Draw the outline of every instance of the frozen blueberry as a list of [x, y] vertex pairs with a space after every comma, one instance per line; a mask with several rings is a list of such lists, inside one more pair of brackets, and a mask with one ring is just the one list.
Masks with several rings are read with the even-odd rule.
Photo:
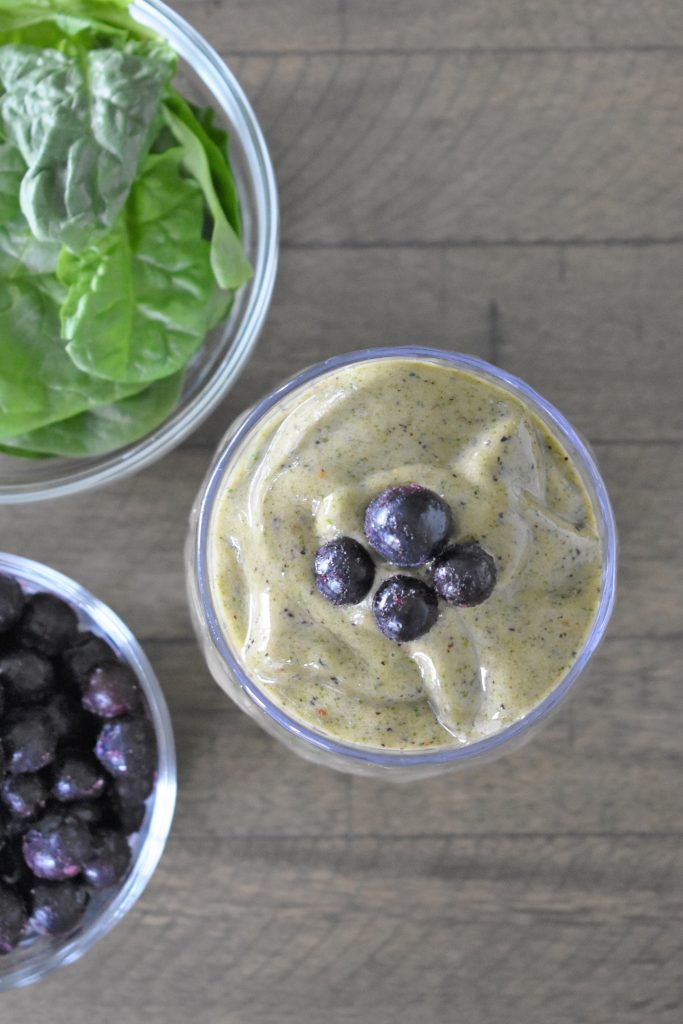
[[94, 834], [92, 844], [92, 851], [89, 857], [83, 865], [83, 873], [85, 881], [92, 887], [98, 889], [109, 887], [121, 881], [127, 872], [131, 862], [131, 852], [125, 837], [121, 832], [111, 829], [101, 829]]
[[438, 604], [436, 592], [420, 580], [409, 576], [397, 575], [388, 579], [378, 588], [373, 601], [373, 611], [378, 626], [382, 633], [390, 639], [399, 642], [411, 641], [428, 632], [436, 621], [438, 614]]
[[436, 560], [432, 568], [432, 578], [436, 591], [448, 604], [461, 607], [477, 606], [490, 596], [495, 586], [497, 574], [495, 560], [476, 541], [472, 541], [449, 546]]
[[37, 772], [55, 758], [56, 738], [52, 730], [49, 718], [43, 709], [35, 707], [17, 710], [3, 722], [2, 737], [6, 759], [6, 771], [12, 774], [21, 774]]
[[24, 596], [20, 585], [16, 579], [4, 574], [0, 574], [0, 632], [4, 632], [12, 628], [20, 618], [24, 605]]
[[48, 697], [53, 691], [55, 683], [55, 675], [53, 667], [49, 660], [33, 650], [16, 649], [0, 656], [0, 682], [4, 689], [7, 704], [29, 704], [41, 701]]
[[23, 855], [27, 865], [37, 877], [54, 881], [58, 881], [73, 877], [79, 873], [84, 862], [90, 854], [91, 844], [90, 830], [86, 824], [70, 814], [53, 811], [47, 814], [25, 833], [22, 843]]
[[15, 948], [19, 941], [27, 921], [26, 909], [20, 896], [8, 885], [0, 883], [0, 953], [7, 954]]
[[75, 612], [69, 604], [51, 593], [38, 592], [29, 597], [17, 630], [18, 639], [22, 645], [36, 650], [49, 656], [54, 656], [72, 643], [78, 632], [78, 620]]
[[99, 796], [104, 792], [107, 783], [103, 770], [95, 758], [90, 754], [69, 750], [58, 754], [54, 767], [54, 779], [52, 789], [52, 794], [58, 801], [63, 802], [92, 799]]
[[40, 934], [60, 934], [71, 930], [80, 922], [88, 903], [89, 895], [85, 886], [81, 880], [55, 882], [39, 882], [34, 885], [31, 894], [31, 909], [30, 926]]
[[46, 805], [48, 798], [48, 789], [45, 782], [40, 774], [8, 775], [1, 786], [0, 795], [3, 803], [13, 817], [27, 821], [33, 819]]
[[132, 778], [149, 781], [150, 790], [156, 767], [157, 755], [156, 741], [154, 731], [148, 721], [143, 718], [125, 717], [106, 722], [101, 729], [95, 748], [96, 756], [108, 772], [118, 778]]
[[92, 750], [95, 742], [97, 725], [94, 719], [83, 710], [79, 702], [68, 694], [63, 692], [57, 692], [42, 707], [49, 720], [58, 743], [67, 740], [73, 745]]
[[90, 632], [85, 632], [78, 634], [73, 644], [61, 654], [61, 663], [67, 679], [80, 687], [84, 685], [94, 668], [98, 666], [117, 662], [116, 654], [108, 644], [101, 638]]
[[[144, 820], [146, 811], [145, 799], [151, 788], [147, 783], [142, 787], [135, 785], [131, 785], [132, 780], [120, 779], [115, 784], [110, 803], [112, 825], [119, 827], [127, 836], [139, 831]], [[148, 791], [144, 796], [140, 795], [141, 788]]]
[[102, 718], [112, 718], [141, 711], [143, 706], [141, 691], [135, 675], [128, 666], [120, 663], [101, 666], [94, 669], [89, 676], [83, 688], [82, 706], [92, 714]]
[[68, 811], [70, 815], [88, 826], [95, 827], [110, 819], [113, 813], [109, 800], [105, 797], [95, 799], [74, 801], [69, 803]]
[[365, 533], [370, 544], [384, 559], [399, 566], [405, 567], [423, 565], [441, 551], [452, 530], [453, 520], [450, 507], [439, 495], [418, 484], [411, 483], [387, 489], [371, 501], [365, 512], [364, 525]]
[[24, 885], [32, 877], [23, 859], [20, 837], [16, 837], [5, 844], [0, 851], [0, 881], [10, 886]]
[[335, 605], [352, 604], [358, 603], [366, 596], [372, 585], [375, 573], [374, 563], [363, 546], [350, 537], [341, 537], [327, 543], [319, 548], [315, 556], [314, 569], [316, 587], [323, 597]]

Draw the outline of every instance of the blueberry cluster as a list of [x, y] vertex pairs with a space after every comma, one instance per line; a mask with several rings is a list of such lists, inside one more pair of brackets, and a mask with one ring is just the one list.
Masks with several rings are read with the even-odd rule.
[[[412, 483], [387, 489], [372, 500], [365, 511], [364, 530], [369, 546], [386, 561], [401, 568], [428, 567], [431, 585], [416, 577], [402, 574], [392, 576], [378, 588], [373, 599], [373, 611], [376, 623], [384, 635], [398, 643], [414, 640], [428, 632], [437, 620], [439, 596], [452, 606], [467, 607], [479, 604], [490, 596], [496, 581], [495, 560], [475, 541], [448, 545], [454, 524], [451, 508], [439, 495], [418, 484]], [[349, 537], [340, 537], [322, 546], [316, 553], [314, 568], [316, 586], [324, 598], [337, 605], [358, 603], [369, 593], [375, 578], [375, 565], [369, 553], [360, 543]]]
[[92, 891], [120, 884], [130, 867], [131, 853], [126, 837], [141, 828], [146, 800], [153, 787], [157, 761], [156, 735], [146, 715], [145, 700], [135, 675], [102, 638], [79, 629], [77, 615], [69, 604], [49, 592], [26, 596], [17, 580], [0, 574], [0, 953], [9, 953], [22, 938], [33, 933], [56, 934], [70, 931], [80, 922]]

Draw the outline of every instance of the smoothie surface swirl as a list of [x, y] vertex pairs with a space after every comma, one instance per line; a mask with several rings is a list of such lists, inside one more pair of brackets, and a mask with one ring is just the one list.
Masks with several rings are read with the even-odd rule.
[[[329, 373], [278, 403], [248, 437], [228, 469], [213, 523], [212, 584], [223, 630], [239, 662], [267, 696], [297, 720], [338, 739], [366, 746], [409, 750], [456, 745], [487, 737], [524, 716], [557, 685], [577, 658], [595, 617], [602, 587], [602, 552], [590, 499], [568, 455], [532, 411], [510, 393], [474, 374], [425, 359], [393, 357], [355, 363]], [[454, 512], [453, 542], [477, 540], [495, 559], [498, 581], [489, 599], [473, 608], [457, 608], [440, 601], [437, 621], [426, 635], [398, 645], [381, 634], [372, 614], [372, 597], [380, 585], [400, 570], [371, 552], [377, 570], [371, 590], [360, 603], [340, 606], [328, 603], [314, 587], [313, 564], [317, 548], [338, 536], [350, 537], [367, 547], [362, 521], [367, 504], [386, 488], [416, 482], [440, 495]], [[406, 571], [428, 583], [427, 566]]]

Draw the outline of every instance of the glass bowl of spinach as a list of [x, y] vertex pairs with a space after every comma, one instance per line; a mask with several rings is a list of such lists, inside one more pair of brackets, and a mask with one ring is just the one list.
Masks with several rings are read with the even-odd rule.
[[0, 1], [0, 504], [40, 500], [101, 486], [135, 472], [172, 450], [212, 411], [233, 384], [256, 343], [270, 303], [277, 269], [279, 213], [275, 179], [264, 137], [242, 89], [221, 58], [194, 29], [158, 0], [67, 0]]

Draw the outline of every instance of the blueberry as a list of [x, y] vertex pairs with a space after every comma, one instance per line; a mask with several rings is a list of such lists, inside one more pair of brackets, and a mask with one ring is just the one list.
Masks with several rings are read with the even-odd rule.
[[36, 650], [52, 657], [73, 643], [78, 631], [78, 621], [75, 611], [67, 602], [50, 593], [39, 592], [32, 595], [28, 600], [17, 629], [17, 636], [22, 645]]
[[0, 883], [0, 953], [8, 954], [17, 946], [27, 922], [27, 916], [24, 904], [20, 896], [11, 888], [5, 884]]
[[418, 484], [406, 484], [387, 489], [371, 501], [367, 507], [364, 520], [365, 533], [370, 544], [384, 559], [399, 566], [405, 567], [422, 565], [440, 552], [452, 531], [453, 521], [450, 507], [440, 496]]
[[104, 888], [114, 885], [122, 880], [126, 874], [131, 862], [131, 852], [125, 837], [121, 832], [111, 829], [102, 829], [94, 834], [91, 854], [83, 866], [83, 875], [87, 884], [96, 889]]
[[96, 734], [96, 724], [94, 719], [83, 710], [79, 702], [66, 693], [58, 692], [51, 697], [42, 707], [49, 720], [51, 728], [58, 742], [68, 740], [71, 745], [93, 750]]
[[118, 778], [134, 778], [141, 781], [146, 781], [151, 791], [157, 758], [156, 741], [154, 731], [148, 721], [143, 718], [126, 717], [106, 722], [101, 729], [95, 748], [96, 755], [100, 762], [111, 775]]
[[135, 780], [119, 779], [115, 783], [110, 805], [112, 816], [112, 824], [118, 826], [127, 835], [138, 833], [143, 823], [146, 812], [145, 800], [151, 788], [146, 784], [142, 786], [136, 784]]
[[4, 574], [0, 574], [0, 632], [4, 632], [12, 628], [20, 618], [24, 605], [24, 596], [20, 585], [16, 579]]
[[477, 606], [490, 596], [495, 586], [497, 574], [494, 558], [475, 541], [449, 546], [436, 560], [432, 568], [432, 579], [437, 592], [448, 604], [461, 607]]
[[97, 667], [91, 672], [83, 689], [82, 705], [90, 713], [102, 718], [111, 718], [141, 711], [143, 706], [141, 691], [135, 675], [127, 665], [120, 663]]
[[89, 895], [85, 886], [79, 879], [55, 883], [45, 882], [37, 882], [31, 891], [31, 909], [30, 926], [40, 934], [61, 934], [71, 930], [80, 922], [88, 903]]
[[315, 556], [314, 569], [316, 587], [323, 597], [335, 605], [352, 604], [358, 603], [365, 597], [373, 583], [375, 572], [374, 563], [363, 546], [350, 537], [341, 537], [327, 543], [319, 548]]
[[31, 877], [22, 855], [21, 838], [17, 836], [0, 849], [0, 881], [10, 886], [24, 885]]
[[32, 773], [38, 771], [54, 759], [56, 744], [56, 738], [52, 730], [49, 718], [43, 709], [37, 707], [16, 710], [8, 719], [3, 721], [2, 738], [7, 761], [6, 769], [9, 773], [18, 774]]
[[37, 774], [9, 775], [3, 782], [0, 792], [0, 796], [3, 803], [13, 817], [27, 821], [33, 819], [46, 805], [48, 798], [48, 789], [41, 775]]
[[58, 801], [63, 802], [92, 799], [101, 795], [106, 787], [106, 779], [101, 767], [92, 755], [71, 750], [67, 750], [58, 755], [54, 768], [54, 778], [52, 790], [53, 795]]
[[27, 704], [39, 702], [48, 697], [54, 689], [55, 675], [53, 667], [48, 659], [31, 650], [16, 649], [0, 656], [0, 678], [8, 704]]
[[398, 574], [386, 580], [378, 589], [373, 600], [373, 610], [376, 622], [382, 633], [390, 639], [399, 642], [411, 641], [427, 633], [435, 623], [438, 615], [438, 601], [434, 590], [418, 579]]
[[67, 813], [52, 810], [36, 823], [24, 836], [22, 844], [24, 859], [29, 868], [37, 877], [54, 881], [58, 881], [73, 877], [80, 873], [83, 864], [90, 854], [91, 846], [91, 838], [88, 826], [77, 818]]
[[94, 827], [99, 825], [110, 818], [112, 814], [112, 809], [106, 796], [95, 799], [74, 801], [69, 803], [68, 809], [69, 815], [89, 826]]
[[104, 640], [89, 631], [78, 634], [72, 645], [62, 652], [61, 663], [65, 675], [69, 681], [81, 687], [85, 684], [92, 670], [98, 666], [117, 662], [116, 654]]

